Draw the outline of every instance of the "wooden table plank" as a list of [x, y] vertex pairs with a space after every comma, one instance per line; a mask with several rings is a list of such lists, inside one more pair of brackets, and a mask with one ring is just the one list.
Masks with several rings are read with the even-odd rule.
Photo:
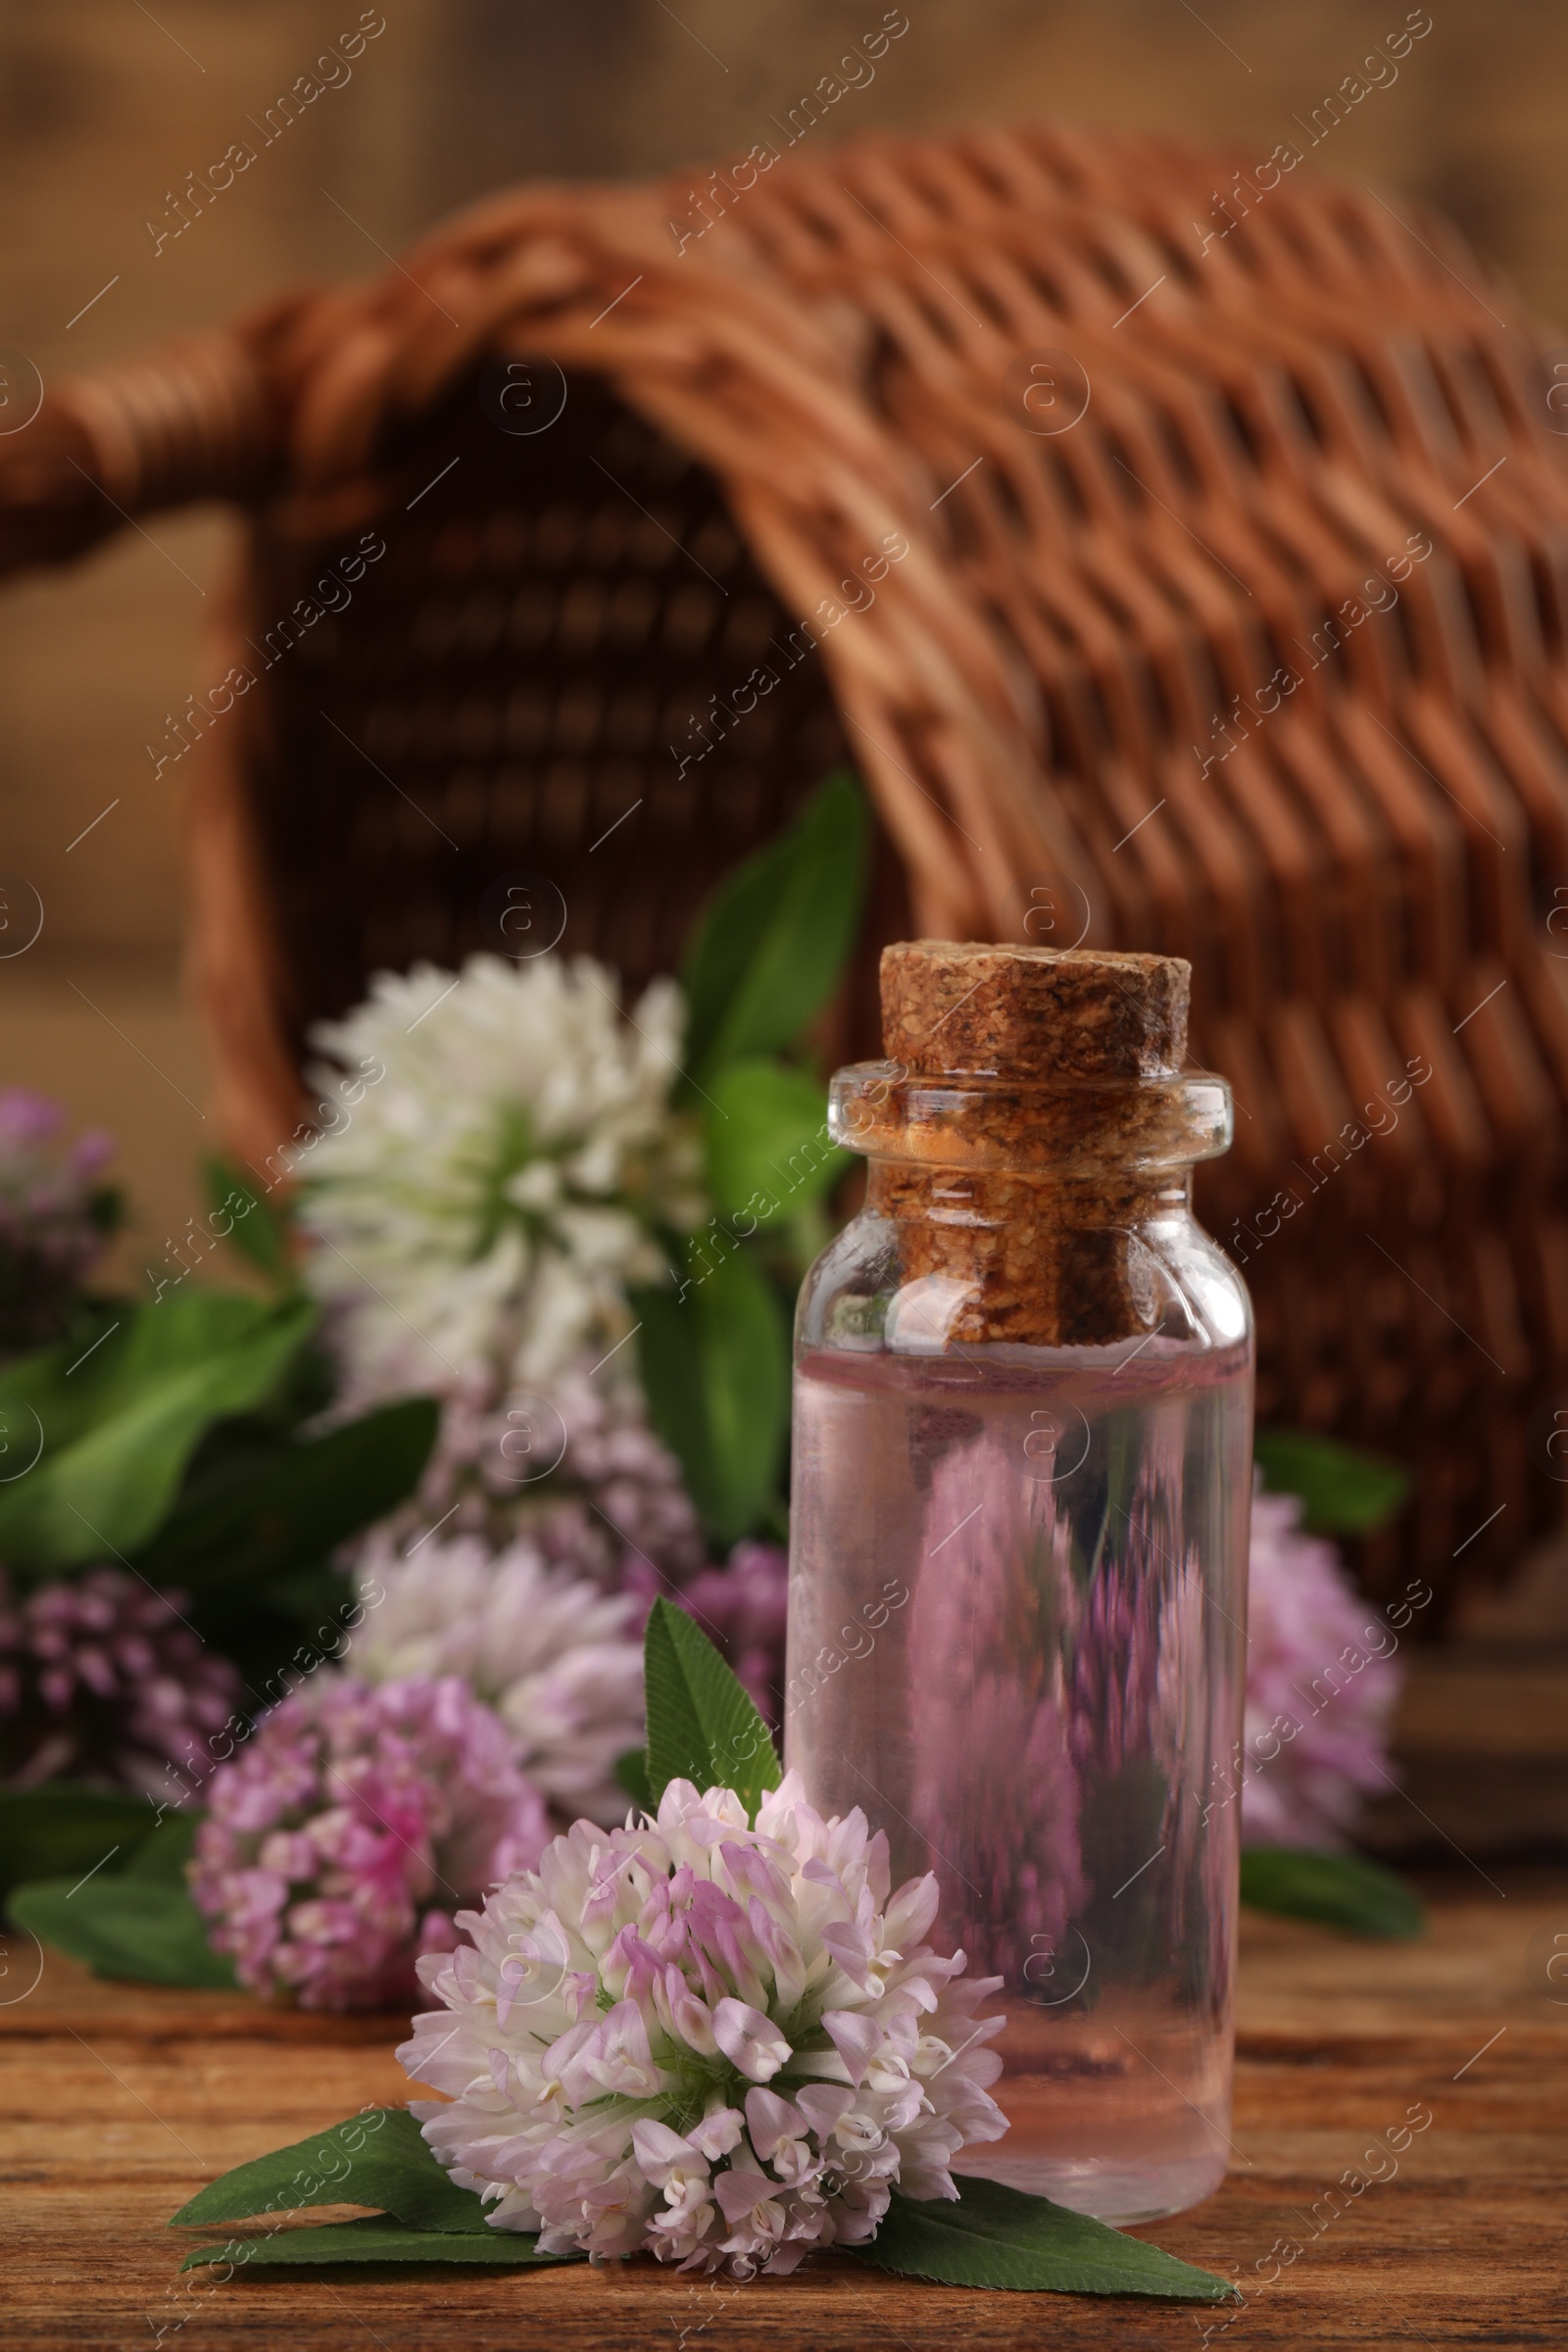
[[[408, 2087], [391, 2055], [397, 2020], [301, 2018], [232, 1996], [105, 1984], [53, 1951], [27, 1992], [37, 1955], [12, 1935], [0, 1986], [1, 2343], [37, 2348], [281, 2346], [360, 2352], [500, 2352], [534, 2346], [585, 2352], [667, 2342], [674, 2352], [921, 2352], [941, 2345], [1172, 2348], [1229, 2347], [1559, 2346], [1565, 2342], [1560, 2224], [1568, 2166], [1568, 1984], [1555, 2000], [1541, 1964], [1554, 1933], [1568, 1938], [1568, 1878], [1499, 1872], [1436, 1886], [1433, 1935], [1409, 1948], [1367, 1944], [1288, 1923], [1249, 1919], [1244, 1936], [1235, 2162], [1222, 2190], [1199, 2211], [1147, 2232], [1170, 2250], [1240, 2278], [1248, 2296], [1234, 2317], [1181, 2306], [957, 2291], [897, 2280], [839, 2257], [817, 2258], [790, 2280], [715, 2288], [641, 2264], [512, 2276], [429, 2271], [177, 2278], [185, 2239], [163, 2225], [205, 2178]], [[1325, 2203], [1327, 2194], [1412, 2107], [1433, 2120], [1399, 2156], [1396, 2176]]]

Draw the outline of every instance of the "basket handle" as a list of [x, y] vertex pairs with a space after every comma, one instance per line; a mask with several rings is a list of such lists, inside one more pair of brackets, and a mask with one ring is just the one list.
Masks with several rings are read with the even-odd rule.
[[239, 334], [223, 331], [185, 337], [149, 357], [94, 374], [68, 378], [46, 395], [29, 424], [0, 439], [0, 576], [74, 559], [144, 514], [214, 497], [246, 497], [261, 487], [282, 454], [282, 418], [251, 346]]

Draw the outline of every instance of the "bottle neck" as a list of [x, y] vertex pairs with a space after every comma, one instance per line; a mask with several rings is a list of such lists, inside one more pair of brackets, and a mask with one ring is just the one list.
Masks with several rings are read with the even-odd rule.
[[1065, 1180], [1052, 1169], [944, 1166], [909, 1158], [873, 1156], [868, 1169], [867, 1209], [896, 1223], [902, 1283], [899, 1315], [927, 1318], [946, 1345], [1104, 1346], [1154, 1328], [1165, 1287], [1142, 1228], [1190, 1215], [1191, 1167], [1109, 1171]]
[[1226, 1082], [1206, 1074], [1168, 1072], [1148, 1077], [1013, 1079], [981, 1072], [911, 1073], [904, 1063], [859, 1064], [835, 1074], [829, 1098], [833, 1139], [870, 1160], [869, 1206], [897, 1227], [902, 1282], [895, 1316], [930, 1314], [936, 1344], [1109, 1345], [1156, 1330], [1169, 1299], [1170, 1283], [1145, 1234], [1157, 1220], [1188, 1217], [1192, 1167], [1228, 1148], [1232, 1106]]

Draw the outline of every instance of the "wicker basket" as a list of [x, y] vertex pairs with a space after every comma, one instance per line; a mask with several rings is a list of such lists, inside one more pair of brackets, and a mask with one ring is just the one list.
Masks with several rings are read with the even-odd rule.
[[194, 979], [216, 1039], [222, 1119], [239, 1150], [260, 1159], [297, 1119], [303, 1033], [358, 997], [370, 970], [495, 944], [506, 895], [636, 981], [668, 964], [709, 884], [847, 753], [871, 786], [887, 845], [843, 1044], [870, 1047], [869, 950], [897, 932], [1118, 942], [1194, 959], [1196, 1052], [1236, 1083], [1239, 1148], [1207, 1180], [1203, 1213], [1243, 1260], [1260, 1311], [1263, 1413], [1382, 1445], [1420, 1470], [1417, 1509], [1363, 1561], [1376, 1592], [1413, 1563], [1442, 1584], [1496, 1573], [1559, 1511], [1548, 1443], [1568, 1362], [1568, 1235], [1562, 1184], [1568, 883], [1568, 487], [1542, 345], [1444, 224], [1274, 165], [1274, 183], [1148, 139], [1041, 129], [843, 147], [646, 188], [527, 187], [460, 215], [371, 285], [305, 293], [140, 365], [60, 386], [27, 431], [0, 444], [0, 564], [71, 556], [138, 513], [217, 495], [245, 512], [248, 548], [207, 691], [154, 752], [195, 773]]

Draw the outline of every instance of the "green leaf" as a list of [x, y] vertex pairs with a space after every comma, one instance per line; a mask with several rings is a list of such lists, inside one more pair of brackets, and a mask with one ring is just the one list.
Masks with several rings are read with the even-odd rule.
[[709, 1192], [721, 1217], [750, 1215], [760, 1228], [803, 1208], [825, 1193], [854, 1158], [827, 1140], [825, 1088], [807, 1071], [776, 1061], [756, 1059], [731, 1063], [713, 1076], [704, 1118], [705, 1167]]
[[685, 1778], [702, 1789], [717, 1785], [734, 1788], [753, 1817], [763, 1793], [779, 1785], [782, 1770], [768, 1727], [715, 1646], [686, 1613], [661, 1597], [654, 1602], [645, 1637], [645, 1677], [648, 1734], [647, 1768], [650, 1802], [656, 1807], [668, 1781]]
[[677, 1289], [646, 1289], [634, 1298], [640, 1321], [638, 1361], [653, 1425], [680, 1462], [689, 1494], [711, 1536], [725, 1544], [748, 1533], [766, 1508], [779, 1478], [789, 1415], [789, 1333], [777, 1294], [748, 1251], [733, 1244], [729, 1255]]
[[191, 1482], [172, 1514], [133, 1562], [138, 1571], [155, 1583], [176, 1582], [193, 1592], [214, 1584], [251, 1585], [311, 1565], [396, 1507], [416, 1488], [439, 1430], [440, 1406], [432, 1398], [415, 1397], [384, 1406], [320, 1438], [278, 1446], [259, 1461], [238, 1460]]
[[1096, 2221], [993, 2180], [959, 2176], [959, 2202], [911, 2200], [896, 2192], [875, 2239], [855, 2251], [878, 2267], [950, 2284], [1009, 2289], [1156, 2296], [1215, 2302], [1236, 2297], [1232, 2283]]
[[356, 2263], [412, 2263], [481, 2264], [502, 2268], [535, 2267], [586, 2259], [582, 2256], [540, 2253], [535, 2235], [488, 2228], [464, 2232], [419, 2230], [372, 2216], [344, 2223], [302, 2227], [278, 2231], [275, 2235], [237, 2239], [192, 2251], [179, 2266], [182, 2272], [210, 2265], [230, 2263], [237, 2275], [251, 2269]]
[[613, 1773], [617, 1785], [639, 1809], [652, 1812], [657, 1809], [650, 1781], [646, 1748], [639, 1747], [625, 1751], [614, 1760]]
[[0, 1894], [24, 1884], [70, 1872], [74, 1880], [98, 1866], [117, 1868], [153, 1834], [157, 1814], [147, 1799], [121, 1789], [58, 1780], [25, 1788], [0, 1788]]
[[366, 2110], [304, 2139], [238, 2166], [198, 2191], [171, 2220], [170, 2227], [206, 2227], [312, 2206], [353, 2204], [373, 2207], [412, 2229], [433, 2232], [472, 2232], [486, 2229], [480, 2196], [455, 2183], [424, 2140], [416, 2118], [403, 2106]]
[[683, 974], [688, 998], [687, 1068], [704, 1087], [727, 1061], [775, 1052], [792, 1042], [833, 991], [858, 932], [869, 830], [863, 794], [848, 771], [840, 770], [818, 788], [788, 828], [733, 870], [710, 900], [690, 948]]
[[276, 1325], [278, 1306], [240, 1293], [193, 1286], [168, 1288], [166, 1296], [148, 1303], [99, 1302], [93, 1335], [105, 1343], [83, 1355], [89, 1337], [74, 1337], [74, 1347], [60, 1343], [8, 1365], [0, 1379], [0, 1396], [19, 1395], [48, 1418], [59, 1436], [75, 1436], [133, 1401], [138, 1388], [149, 1378], [198, 1365], [240, 1346]]
[[116, 1876], [106, 1872], [82, 1884], [63, 1877], [19, 1886], [10, 1898], [9, 1916], [16, 1924], [108, 1978], [191, 1987], [235, 1988], [231, 1960], [211, 1948], [202, 1919], [184, 1884], [132, 1869]]
[[193, 1853], [196, 1834], [204, 1817], [200, 1808], [168, 1813], [122, 1867], [125, 1879], [185, 1887], [186, 1866]]
[[1258, 1431], [1253, 1450], [1268, 1489], [1298, 1494], [1304, 1504], [1303, 1525], [1313, 1534], [1357, 1536], [1373, 1532], [1396, 1516], [1411, 1493], [1412, 1476], [1402, 1465], [1376, 1454], [1312, 1433], [1276, 1429]]
[[1241, 1859], [1241, 1900], [1251, 1908], [1313, 1921], [1380, 1938], [1409, 1940], [1422, 1935], [1426, 1922], [1425, 1908], [1415, 1890], [1396, 1873], [1362, 1855], [1268, 1846], [1244, 1847]]
[[278, 1387], [315, 1325], [316, 1309], [305, 1301], [277, 1307], [234, 1295], [192, 1291], [126, 1312], [87, 1358], [71, 1367], [34, 1358], [11, 1370], [0, 1388], [0, 1417], [13, 1422], [24, 1407], [35, 1414], [42, 1447], [34, 1467], [0, 1488], [0, 1553], [12, 1568], [41, 1574], [139, 1548], [160, 1526], [203, 1434], [218, 1420], [260, 1406]]
[[56, 1443], [67, 1442], [90, 1424], [98, 1407], [94, 1382], [86, 1370], [96, 1374], [115, 1334], [124, 1332], [127, 1318], [123, 1307], [96, 1300], [84, 1305], [67, 1338], [6, 1364], [0, 1377], [0, 1502], [36, 1445], [39, 1423], [46, 1414]]
[[239, 1169], [220, 1156], [210, 1155], [202, 1162], [207, 1192], [214, 1215], [229, 1217], [231, 1227], [221, 1236], [243, 1256], [273, 1281], [284, 1285], [293, 1278], [287, 1226], [270, 1201]]

